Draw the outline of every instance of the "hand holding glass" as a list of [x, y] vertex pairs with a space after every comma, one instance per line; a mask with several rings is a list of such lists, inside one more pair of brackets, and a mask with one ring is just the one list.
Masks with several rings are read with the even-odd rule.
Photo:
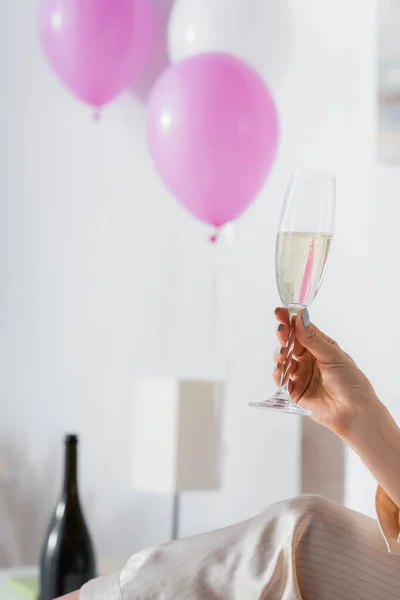
[[276, 277], [279, 294], [283, 304], [289, 311], [291, 327], [287, 345], [287, 356], [282, 366], [281, 386], [269, 400], [249, 403], [251, 407], [279, 410], [293, 414], [310, 415], [311, 412], [299, 406], [291, 399], [289, 390], [290, 380], [290, 370], [292, 363], [295, 337], [294, 326], [296, 316], [301, 310], [310, 305], [316, 296], [323, 280], [333, 233], [335, 209], [335, 178], [331, 175], [316, 171], [298, 171], [292, 173], [285, 198], [276, 243]]

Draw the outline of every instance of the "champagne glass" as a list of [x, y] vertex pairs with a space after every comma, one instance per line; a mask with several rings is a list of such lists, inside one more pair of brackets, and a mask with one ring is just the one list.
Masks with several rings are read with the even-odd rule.
[[279, 388], [271, 398], [260, 402], [251, 402], [249, 406], [258, 408], [279, 410], [284, 412], [301, 415], [311, 415], [310, 411], [299, 406], [291, 399], [289, 390], [290, 370], [293, 359], [295, 336], [295, 319], [299, 311], [310, 305], [318, 293], [325, 271], [333, 233], [335, 209], [335, 179], [332, 175], [316, 171], [295, 171], [291, 175], [285, 197], [277, 236], [275, 261], [277, 286], [282, 303], [288, 309], [291, 327], [287, 345], [287, 356], [282, 366], [282, 374]]

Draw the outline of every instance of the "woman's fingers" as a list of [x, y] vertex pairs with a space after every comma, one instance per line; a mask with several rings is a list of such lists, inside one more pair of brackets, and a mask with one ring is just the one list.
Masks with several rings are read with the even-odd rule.
[[288, 340], [290, 331], [289, 318], [289, 314], [287, 309], [283, 308], [277, 308], [275, 311], [275, 315], [278, 321], [277, 332], [277, 336], [279, 344], [283, 347], [285, 347]]
[[278, 321], [281, 323], [288, 325], [290, 324], [289, 315], [288, 309], [283, 307], [279, 307], [275, 309], [275, 315]]
[[[273, 362], [282, 364], [286, 360], [288, 352], [288, 348], [283, 346], [277, 346], [274, 351], [273, 356]], [[293, 360], [301, 357], [305, 350], [300, 344], [295, 343], [294, 349], [292, 354]]]
[[301, 358], [296, 361], [296, 368], [291, 376], [293, 383], [293, 398], [296, 402], [303, 396], [309, 385], [312, 378], [313, 371], [314, 365], [314, 359], [312, 355], [307, 351], [305, 351]]
[[287, 354], [287, 349], [283, 346], [277, 346], [274, 351], [273, 356], [273, 361], [277, 363], [283, 363], [286, 358]]
[[[302, 398], [310, 383], [312, 377], [314, 360], [311, 354], [306, 350], [299, 360], [293, 359], [290, 367], [289, 376], [289, 391], [295, 401], [297, 402]], [[276, 385], [279, 386], [281, 381], [283, 364], [282, 362], [277, 362], [273, 371], [273, 378]]]
[[[287, 308], [276, 308], [275, 313], [276, 317], [279, 322], [277, 329], [277, 336], [280, 346], [284, 348], [288, 342], [290, 331], [289, 318], [289, 314]], [[304, 353], [304, 348], [301, 344], [296, 337], [293, 353], [295, 357], [299, 357]], [[274, 355], [274, 361], [278, 360], [275, 355], [278, 357], [280, 362], [286, 358], [286, 352], [278, 354], [275, 350]]]
[[[278, 322], [277, 331], [277, 337], [279, 345], [274, 352], [273, 359], [275, 363], [273, 374], [273, 378], [276, 385], [279, 386], [281, 382], [283, 372], [285, 372], [285, 380], [288, 384], [290, 394], [295, 402], [299, 402], [302, 399], [313, 393], [310, 387], [314, 386], [316, 354], [315, 348], [315, 344], [308, 343], [307, 333], [312, 329], [305, 327], [303, 321], [296, 320], [296, 337], [291, 330], [290, 316], [288, 310], [284, 308], [276, 308], [275, 315]], [[337, 351], [338, 347], [336, 343], [318, 330], [313, 326], [315, 333], [324, 345], [332, 352]], [[290, 363], [288, 375], [287, 370], [288, 366], [285, 362], [290, 351]], [[306, 346], [313, 346], [312, 353], [298, 339], [302, 339]]]
[[307, 309], [298, 314], [296, 320], [296, 337], [308, 351], [312, 353], [316, 360], [326, 362], [336, 362], [342, 358], [343, 358], [343, 353], [335, 342], [330, 338], [318, 330], [310, 321]]
[[[282, 362], [278, 362], [275, 366], [273, 370], [273, 378], [276, 384], [279, 385], [280, 383], [282, 372], [283, 365]], [[296, 374], [298, 366], [298, 364], [297, 360], [293, 359], [291, 363], [289, 373], [289, 377], [290, 379]]]
[[283, 323], [280, 323], [277, 327], [277, 336], [279, 343], [283, 346], [285, 346], [289, 337], [289, 334], [290, 330], [289, 326]]
[[292, 378], [293, 378], [297, 371], [298, 367], [298, 362], [296, 359], [292, 359], [289, 370], [289, 377]]

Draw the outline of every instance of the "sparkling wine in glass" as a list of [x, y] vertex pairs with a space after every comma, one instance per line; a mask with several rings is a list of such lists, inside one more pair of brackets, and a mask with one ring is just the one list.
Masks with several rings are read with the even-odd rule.
[[284, 202], [277, 236], [275, 261], [277, 286], [282, 303], [289, 311], [291, 327], [287, 345], [287, 356], [282, 368], [280, 386], [272, 397], [264, 401], [249, 403], [251, 407], [280, 410], [289, 413], [310, 416], [311, 412], [299, 406], [291, 399], [289, 390], [290, 382], [290, 369], [292, 364], [295, 336], [295, 320], [298, 312], [311, 304], [317, 294], [322, 282], [330, 249], [334, 226], [335, 204], [335, 178], [331, 175], [316, 171], [296, 171], [291, 174]]

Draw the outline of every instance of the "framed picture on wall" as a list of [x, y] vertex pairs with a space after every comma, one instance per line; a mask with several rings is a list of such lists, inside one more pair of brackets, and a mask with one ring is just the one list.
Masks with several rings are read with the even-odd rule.
[[377, 76], [377, 159], [379, 164], [388, 165], [400, 165], [400, 0], [378, 0], [378, 34], [377, 47], [378, 51], [377, 64], [378, 71]]

